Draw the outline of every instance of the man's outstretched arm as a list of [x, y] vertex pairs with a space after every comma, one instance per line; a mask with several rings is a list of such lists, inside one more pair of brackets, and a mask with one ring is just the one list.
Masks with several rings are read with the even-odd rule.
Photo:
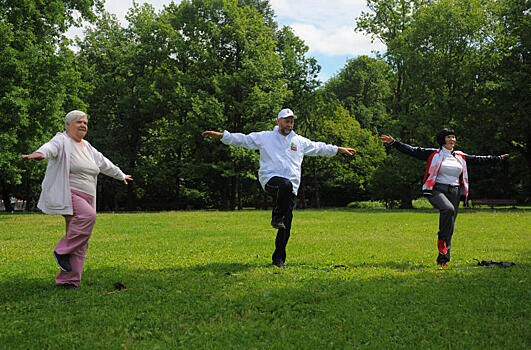
[[253, 149], [251, 150], [259, 149], [259, 143], [258, 141], [260, 133], [251, 133], [247, 135], [240, 133], [231, 133], [227, 131], [222, 132], [210, 131], [203, 131], [202, 136], [206, 138], [211, 138], [220, 139], [222, 143], [238, 147], [243, 147], [247, 149]]
[[337, 154], [342, 153], [348, 155], [353, 155], [356, 153], [356, 149], [344, 147], [335, 146], [337, 145], [326, 144], [323, 142], [317, 142], [304, 138], [303, 137], [301, 142], [304, 148], [304, 154], [308, 156], [333, 156]]
[[338, 153], [340, 153], [350, 155], [354, 155], [356, 152], [356, 150], [352, 148], [340, 147], [338, 145]]
[[220, 139], [222, 138], [224, 134], [220, 132], [212, 131], [204, 131], [201, 135], [206, 138], [215, 138]]

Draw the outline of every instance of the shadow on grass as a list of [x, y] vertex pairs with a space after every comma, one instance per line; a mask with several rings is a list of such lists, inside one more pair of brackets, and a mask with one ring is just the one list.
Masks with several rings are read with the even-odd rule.
[[77, 290], [66, 290], [55, 284], [55, 274], [44, 276], [40, 278], [27, 278], [27, 275], [19, 276], [11, 276], [0, 281], [0, 305], [7, 303], [13, 303], [38, 299], [38, 297], [71, 295], [86, 290], [94, 290], [111, 292], [115, 290], [114, 286], [116, 282], [124, 283], [128, 287], [132, 281], [145, 285], [148, 280], [150, 285], [159, 288], [190, 280], [199, 284], [199, 280], [205, 276], [216, 276], [216, 278], [222, 278], [243, 273], [247, 270], [270, 266], [265, 264], [212, 263], [205, 265], [197, 265], [183, 268], [179, 267], [154, 270], [147, 269], [143, 270], [129, 270], [125, 267], [113, 268], [85, 268], [80, 286]]
[[[449, 272], [460, 270], [468, 270], [466, 278], [474, 279], [477, 275], [485, 277], [489, 273], [495, 274], [499, 271], [531, 271], [531, 265], [517, 262], [516, 266], [508, 268], [490, 267], [480, 267], [476, 265], [456, 267], [445, 269], [438, 269], [431, 265], [414, 264], [410, 262], [385, 262], [381, 263], [368, 263], [344, 265], [318, 265], [310, 263], [295, 263], [289, 264], [283, 269], [267, 264], [213, 263], [188, 267], [176, 267], [157, 269], [144, 269], [130, 270], [125, 267], [114, 268], [110, 267], [86, 269], [80, 287], [76, 290], [67, 290], [55, 285], [54, 275], [31, 279], [26, 276], [15, 276], [0, 281], [0, 305], [22, 302], [45, 301], [40, 298], [71, 296], [77, 293], [81, 296], [103, 293], [116, 292], [114, 285], [117, 281], [124, 284], [129, 288], [138, 290], [147, 289], [165, 290], [169, 292], [173, 289], [184, 289], [198, 295], [202, 292], [215, 293], [222, 286], [227, 286], [243, 277], [247, 278], [257, 278], [258, 284], [270, 278], [265, 276], [299, 273], [303, 274], [317, 271], [324, 272], [340, 272], [345, 271], [354, 272], [361, 269], [390, 269], [396, 272], [426, 272], [426, 280], [431, 279], [438, 271]], [[380, 270], [376, 280], [383, 276], [396, 281], [399, 286], [403, 279], [407, 280], [408, 276], [400, 275], [394, 275]], [[528, 279], [530, 275], [523, 274]]]
[[[399, 209], [373, 208], [351, 208], [342, 207], [338, 208], [309, 209], [298, 209], [304, 211], [321, 211], [325, 210], [337, 212], [352, 212], [367, 213], [382, 214], [389, 213], [412, 212], [420, 212], [418, 213], [427, 212], [438, 212], [438, 210], [434, 208], [421, 208]], [[458, 211], [467, 213], [482, 212], [493, 212], [497, 211], [502, 212], [527, 212], [531, 211], [530, 207], [502, 208], [481, 208], [465, 207], [467, 208], [460, 207]]]
[[[90, 268], [86, 270], [79, 290], [63, 290], [53, 285], [53, 277], [30, 279], [20, 276], [0, 281], [0, 318], [13, 327], [6, 332], [6, 339], [19, 348], [32, 347], [47, 347], [64, 330], [56, 325], [58, 320], [75, 320], [75, 331], [84, 337], [72, 337], [71, 345], [118, 348], [125, 344], [133, 345], [162, 344], [172, 347], [201, 348], [271, 348], [286, 345], [287, 338], [302, 343], [289, 343], [285, 348], [319, 348], [323, 341], [341, 348], [356, 344], [390, 348], [418, 344], [428, 348], [445, 342], [457, 347], [526, 347], [530, 298], [528, 289], [530, 264], [522, 264], [509, 268], [484, 268], [460, 271], [451, 270], [398, 275], [380, 270], [378, 275], [366, 276], [361, 272], [353, 275], [348, 273], [367, 267], [399, 269], [415, 271], [425, 266], [389, 262], [380, 264], [365, 264], [336, 267], [334, 273], [313, 273], [322, 267], [295, 263], [284, 270], [265, 264], [216, 263], [186, 267], [171, 267], [159, 269], [129, 269], [125, 266]], [[113, 286], [116, 281], [125, 284], [129, 290], [115, 291]], [[35, 329], [48, 329], [44, 334]], [[213, 345], [206, 347], [205, 338]], [[460, 331], [454, 332], [457, 324]]]
[[46, 278], [32, 279], [28, 279], [26, 275], [19, 277], [10, 277], [4, 280], [0, 280], [0, 304], [13, 303], [24, 300], [32, 300], [36, 297], [54, 294], [60, 289], [55, 286], [53, 279]]
[[31, 304], [35, 307], [40, 308], [47, 304], [47, 299], [50, 299], [50, 306], [62, 301], [55, 299], [59, 298], [65, 302], [70, 302], [72, 296], [84, 298], [93, 294], [103, 294], [115, 291], [114, 284], [118, 282], [124, 284], [130, 288], [138, 287], [151, 289], [164, 290], [173, 288], [177, 286], [185, 286], [190, 290], [203, 290], [207, 287], [217, 289], [216, 283], [224, 284], [232, 277], [238, 277], [245, 274], [249, 271], [262, 270], [267, 274], [276, 275], [319, 271], [324, 272], [342, 271], [371, 268], [377, 269], [382, 268], [398, 271], [425, 271], [433, 267], [426, 265], [420, 265], [407, 262], [387, 262], [383, 263], [368, 263], [345, 265], [318, 265], [314, 263], [294, 263], [288, 264], [286, 269], [279, 268], [267, 263], [259, 264], [224, 263], [212, 263], [187, 267], [181, 267], [157, 269], [130, 270], [124, 267], [114, 268], [86, 268], [80, 286], [77, 290], [65, 290], [59, 286], [55, 285], [55, 273], [37, 278], [28, 278], [27, 275], [9, 277], [0, 281], [0, 305], [15, 305], [19, 303], [26, 305]]
[[328, 272], [336, 270], [346, 270], [365, 269], [369, 268], [376, 269], [390, 269], [396, 271], [419, 271], [434, 270], [434, 266], [432, 265], [419, 264], [406, 261], [404, 262], [383, 262], [379, 263], [377, 262], [353, 264], [346, 265], [342, 264], [326, 265], [317, 265], [314, 263], [299, 262], [295, 263], [290, 263], [286, 265], [288, 269], [303, 269], [323, 271]]

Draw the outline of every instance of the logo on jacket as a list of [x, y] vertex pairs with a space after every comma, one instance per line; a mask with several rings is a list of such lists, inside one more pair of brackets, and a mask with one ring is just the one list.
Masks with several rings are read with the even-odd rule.
[[297, 148], [296, 143], [295, 145], [292, 141], [291, 144], [290, 149], [293, 151], [297, 151]]

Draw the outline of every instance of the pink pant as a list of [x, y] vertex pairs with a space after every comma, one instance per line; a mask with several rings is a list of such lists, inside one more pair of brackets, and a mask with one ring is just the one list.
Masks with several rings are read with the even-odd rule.
[[71, 190], [73, 209], [73, 215], [64, 215], [66, 224], [66, 234], [55, 247], [55, 251], [59, 254], [70, 254], [70, 263], [72, 267], [72, 272], [60, 271], [56, 278], [56, 284], [60, 285], [68, 283], [78, 286], [80, 282], [86, 254], [88, 247], [88, 241], [91, 235], [96, 219], [96, 212], [93, 206], [94, 197], [83, 192]]

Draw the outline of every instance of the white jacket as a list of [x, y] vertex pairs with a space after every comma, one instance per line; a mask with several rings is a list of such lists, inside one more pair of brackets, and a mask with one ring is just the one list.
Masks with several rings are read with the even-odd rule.
[[[42, 183], [42, 190], [37, 207], [44, 213], [50, 214], [73, 215], [73, 211], [69, 179], [70, 169], [71, 144], [70, 137], [64, 132], [62, 133], [57, 133], [50, 141], [39, 148], [36, 152], [42, 153], [48, 160], [45, 177]], [[111, 177], [121, 180], [125, 179], [125, 174], [109, 160], [93, 147], [87, 141], [83, 140], [98, 167], [102, 173]], [[94, 198], [94, 208], [96, 204], [96, 198]]]
[[258, 149], [260, 152], [260, 168], [258, 173], [260, 182], [263, 188], [270, 179], [275, 176], [283, 177], [289, 179], [293, 185], [293, 192], [296, 196], [300, 184], [301, 172], [301, 164], [305, 155], [314, 156], [333, 156], [337, 154], [338, 147], [320, 142], [314, 142], [297, 134], [293, 131], [287, 136], [281, 135], [278, 131], [278, 126], [274, 126], [276, 127], [271, 131], [254, 132], [247, 135], [239, 133], [231, 133], [225, 130], [221, 141], [225, 144], [242, 147], [249, 149]]

